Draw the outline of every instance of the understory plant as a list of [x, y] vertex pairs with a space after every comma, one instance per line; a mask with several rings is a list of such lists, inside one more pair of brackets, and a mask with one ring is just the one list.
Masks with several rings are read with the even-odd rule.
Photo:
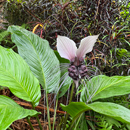
[[[19, 98], [31, 103], [33, 110], [23, 108], [14, 101], [8, 97], [0, 94], [0, 130], [12, 129], [9, 126], [15, 121], [24, 118], [26, 118], [32, 130], [34, 129], [30, 121], [30, 117], [34, 116], [37, 120], [39, 125], [40, 130], [44, 129], [37, 115], [42, 113], [36, 111], [35, 108], [39, 103], [41, 96], [41, 94], [45, 94], [45, 99], [47, 110], [47, 118], [49, 130], [55, 130], [53, 129], [62, 130], [87, 130], [90, 126], [94, 129], [98, 129], [98, 126], [103, 126], [112, 130], [112, 126], [101, 124], [98, 121], [97, 126], [92, 126], [91, 122], [86, 119], [88, 113], [95, 112], [99, 114], [98, 116], [93, 119], [100, 119], [99, 115], [109, 117], [108, 118], [117, 124], [118, 121], [125, 124], [129, 127], [130, 121], [130, 110], [125, 107], [115, 103], [103, 101], [100, 99], [105, 99], [110, 97], [128, 94], [130, 93], [130, 76], [115, 76], [109, 77], [104, 75], [92, 76], [91, 78], [91, 74], [95, 75], [94, 74], [94, 69], [89, 67], [84, 61], [85, 54], [91, 51], [99, 35], [93, 36], [89, 36], [82, 39], [79, 47], [77, 50], [75, 42], [64, 36], [57, 36], [57, 48], [58, 52], [51, 49], [49, 45], [48, 41], [43, 39], [31, 32], [21, 27], [17, 26], [10, 26], [7, 31], [11, 33], [11, 39], [16, 45], [18, 49], [19, 54], [15, 53], [12, 49], [8, 49], [0, 46], [0, 86], [8, 87], [13, 94]], [[66, 93], [71, 85], [71, 90], [69, 102], [67, 105], [61, 104], [61, 108], [68, 113], [58, 118], [62, 118], [64, 119], [57, 124], [55, 124], [56, 120], [56, 112], [58, 104], [58, 100]], [[51, 126], [48, 98], [48, 93], [54, 94], [55, 110], [53, 118], [53, 123]], [[76, 102], [72, 102], [74, 96], [78, 95], [81, 98]], [[75, 95], [74, 88], [79, 91]], [[41, 89], [45, 92], [41, 93]], [[120, 128], [120, 124], [116, 126]], [[61, 56], [60, 58], [59, 53]]]

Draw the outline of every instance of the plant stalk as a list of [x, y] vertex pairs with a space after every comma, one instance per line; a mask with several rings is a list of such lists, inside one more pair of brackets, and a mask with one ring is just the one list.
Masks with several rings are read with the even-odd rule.
[[44, 130], [43, 129], [39, 120], [39, 118], [37, 114], [36, 118], [40, 128], [40, 130]]
[[30, 118], [28, 117], [26, 117], [27, 121], [28, 122], [30, 127], [31, 127], [31, 130], [35, 130], [34, 129], [31, 122], [30, 123]]
[[73, 81], [71, 92], [70, 96], [69, 103], [70, 104], [72, 100], [74, 88], [75, 87], [75, 83]]
[[46, 100], [47, 110], [47, 114], [48, 122], [49, 130], [51, 130], [50, 115], [49, 110], [48, 97], [47, 93], [47, 89], [45, 90], [46, 92]]
[[58, 102], [58, 96], [57, 94], [56, 100], [56, 104], [54, 114], [53, 126], [52, 130], [54, 130], [55, 122], [56, 113]]
[[13, 49], [17, 46], [15, 44], [11, 49]]
[[[40, 130], [43, 130], [40, 122], [39, 119], [38, 115], [36, 115], [36, 118], [40, 128]], [[32, 103], [33, 110], [34, 109], [35, 111], [35, 108]]]
[[[75, 83], [73, 82], [72, 86], [71, 91], [69, 102], [69, 105], [71, 103], [73, 95], [74, 87], [75, 87]], [[63, 130], [65, 130], [66, 126], [66, 124], [69, 114], [67, 113], [65, 117], [64, 123]]]

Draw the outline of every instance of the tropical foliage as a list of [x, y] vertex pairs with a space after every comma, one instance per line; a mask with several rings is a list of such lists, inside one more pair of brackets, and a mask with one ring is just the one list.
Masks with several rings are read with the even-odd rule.
[[[20, 0], [7, 0], [4, 5], [4, 12], [3, 14], [8, 21], [8, 23], [3, 23], [5, 28], [0, 31], [0, 91], [0, 130], [12, 129], [14, 130], [18, 129], [13, 124], [21, 119], [25, 122], [24, 117], [27, 121], [25, 127], [32, 130], [36, 129], [63, 130], [116, 130], [120, 129], [125, 130], [130, 129], [130, 107], [129, 103], [130, 97], [130, 44], [130, 18], [129, 14], [130, 2], [128, 1], [98, 0], [90, 1], [42, 1], [38, 0], [34, 1]], [[37, 120], [37, 126], [33, 125], [34, 120]], [[9, 91], [9, 95], [4, 91]], [[23, 105], [17, 101], [22, 101]], [[23, 125], [19, 125], [20, 130]], [[23, 108], [24, 104], [29, 104], [24, 107]]]

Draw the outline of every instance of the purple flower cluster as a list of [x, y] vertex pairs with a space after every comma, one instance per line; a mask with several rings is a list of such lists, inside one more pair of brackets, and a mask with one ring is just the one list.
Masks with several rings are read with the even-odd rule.
[[70, 65], [68, 69], [69, 75], [72, 79], [77, 80], [81, 78], [84, 78], [87, 74], [87, 68], [85, 64], [84, 65], [84, 61], [83, 58], [78, 59], [77, 56], [76, 58], [72, 60]]

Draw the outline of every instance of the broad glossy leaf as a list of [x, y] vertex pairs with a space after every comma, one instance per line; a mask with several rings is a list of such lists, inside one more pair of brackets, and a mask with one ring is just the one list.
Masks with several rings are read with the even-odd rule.
[[32, 73], [29, 67], [25, 61], [17, 54], [13, 51], [14, 50], [3, 48], [1, 45], [0, 48], [0, 84], [1, 86], [5, 86], [9, 88], [13, 94], [20, 98], [33, 103], [34, 106], [38, 105], [41, 95], [39, 82], [38, 81]]
[[60, 73], [59, 62], [52, 49], [51, 49], [47, 40], [44, 40], [31, 32], [21, 27], [17, 26], [10, 26], [8, 29], [9, 32], [11, 32], [11, 38], [13, 42], [17, 45], [19, 54], [22, 56], [30, 67], [31, 70], [35, 76], [36, 76], [43, 88], [48, 90], [48, 92], [56, 91], [58, 89], [60, 77]]
[[28, 116], [34, 116], [40, 113], [36, 112], [38, 111], [33, 110], [25, 109], [18, 105], [18, 104], [8, 97], [0, 95], [0, 130], [6, 130], [14, 121], [24, 118]]
[[86, 105], [85, 103], [81, 102], [73, 102], [71, 103], [67, 106], [66, 106], [62, 104], [61, 105], [61, 106], [63, 110], [68, 112], [72, 117], [72, 118], [76, 118], [77, 117], [82, 113], [89, 110], [92, 110], [98, 113], [103, 114], [105, 115], [113, 118], [124, 123], [126, 123], [130, 124], [130, 110], [120, 105], [108, 102], [97, 102], [89, 104]]
[[114, 96], [129, 94], [130, 92], [130, 76], [114, 76], [110, 77], [103, 75], [98, 75], [100, 76], [96, 76], [93, 78], [88, 82], [87, 83], [85, 88], [84, 86], [82, 93], [81, 91], [81, 95], [80, 100], [84, 102], [88, 102], [92, 100], [93, 101], [98, 99], [111, 97]]

